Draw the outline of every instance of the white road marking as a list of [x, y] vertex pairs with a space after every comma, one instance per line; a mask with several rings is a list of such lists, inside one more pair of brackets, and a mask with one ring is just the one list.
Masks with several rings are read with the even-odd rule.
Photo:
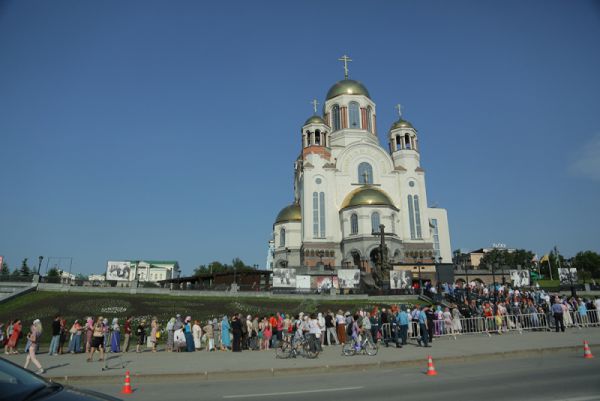
[[258, 397], [273, 396], [289, 395], [306, 394], [326, 392], [332, 392], [345, 391], [356, 390], [364, 388], [362, 385], [357, 387], [328, 388], [324, 389], [306, 390], [287, 392], [268, 393], [256, 394], [229, 395], [222, 396], [225, 399], [248, 398]]

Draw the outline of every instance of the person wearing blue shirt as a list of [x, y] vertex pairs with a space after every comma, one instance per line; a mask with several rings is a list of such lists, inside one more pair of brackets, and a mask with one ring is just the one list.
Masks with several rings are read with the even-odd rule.
[[408, 313], [406, 311], [405, 307], [403, 306], [397, 316], [397, 324], [399, 328], [399, 333], [401, 344], [402, 345], [406, 345], [407, 343], [407, 339], [409, 319]]
[[428, 329], [427, 322], [427, 317], [426, 313], [427, 307], [419, 308], [418, 320], [421, 337], [417, 339], [418, 345], [420, 346], [429, 347]]
[[556, 332], [559, 332], [559, 327], [562, 332], [565, 332], [565, 327], [563, 317], [563, 309], [559, 299], [557, 298], [551, 308], [555, 321]]

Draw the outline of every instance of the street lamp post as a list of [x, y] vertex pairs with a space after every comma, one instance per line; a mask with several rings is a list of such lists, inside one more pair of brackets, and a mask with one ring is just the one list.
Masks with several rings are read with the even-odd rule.
[[466, 277], [466, 293], [467, 301], [470, 301], [470, 292], [469, 281], [468, 266], [465, 262], [464, 258], [461, 257], [461, 264]]
[[41, 265], [44, 257], [43, 256], [39, 256], [38, 259], [39, 263], [38, 261], [38, 269], [37, 274], [39, 277]]
[[423, 258], [422, 254], [419, 254], [418, 263], [417, 261], [418, 270], [419, 288], [419, 295], [423, 295], [423, 293], [421, 271], [422, 258]]
[[496, 282], [495, 273], [495, 269], [497, 269], [498, 265], [499, 264], [495, 262], [491, 264], [493, 280], [493, 286], [494, 300], [496, 301], [497, 296], [497, 292], [496, 287], [497, 289]]

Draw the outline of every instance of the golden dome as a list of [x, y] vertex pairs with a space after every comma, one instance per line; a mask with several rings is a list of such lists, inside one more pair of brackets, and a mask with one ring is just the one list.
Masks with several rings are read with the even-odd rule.
[[308, 118], [304, 124], [304, 125], [313, 124], [322, 124], [326, 125], [326, 122], [321, 117], [317, 115], [314, 115], [309, 118]]
[[370, 205], [374, 206], [378, 205], [395, 207], [390, 197], [381, 190], [371, 186], [364, 186], [353, 191], [347, 195], [342, 205], [342, 209], [344, 208], [356, 206]]
[[345, 79], [338, 82], [331, 87], [327, 94], [326, 99], [328, 100], [343, 94], [356, 95], [363, 95], [369, 98], [371, 98], [367, 89], [363, 84], [358, 81], [347, 79]]
[[275, 224], [286, 222], [291, 222], [295, 221], [299, 222], [302, 220], [301, 209], [299, 204], [292, 204], [282, 209], [279, 213], [276, 218]]
[[400, 119], [394, 123], [390, 129], [391, 130], [397, 129], [400, 128], [409, 128], [414, 129], [414, 128], [411, 123], [405, 120], [401, 119]]

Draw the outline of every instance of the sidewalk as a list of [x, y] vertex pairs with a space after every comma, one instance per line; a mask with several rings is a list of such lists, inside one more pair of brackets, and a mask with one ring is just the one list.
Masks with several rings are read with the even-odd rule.
[[[380, 346], [378, 354], [373, 357], [362, 355], [347, 357], [341, 355], [341, 346], [325, 347], [317, 359], [311, 360], [301, 357], [285, 360], [275, 359], [275, 350], [265, 351], [245, 351], [241, 353], [221, 352], [168, 353], [164, 352], [152, 353], [148, 351], [139, 354], [132, 352], [125, 354], [107, 354], [108, 370], [102, 371], [103, 362], [86, 362], [86, 354], [50, 356], [41, 353], [38, 358], [47, 371], [45, 377], [61, 382], [84, 381], [95, 381], [122, 382], [125, 370], [129, 370], [132, 376], [141, 379], [159, 376], [174, 378], [195, 376], [202, 380], [257, 376], [266, 376], [301, 373], [316, 373], [329, 371], [395, 367], [407, 364], [423, 364], [429, 354], [437, 361], [465, 361], [486, 358], [506, 358], [530, 355], [534, 357], [546, 352], [567, 351], [583, 358], [583, 341], [587, 339], [593, 352], [600, 354], [600, 328], [587, 328], [582, 329], [569, 329], [566, 333], [536, 332], [513, 333], [501, 335], [467, 335], [436, 339], [431, 348], [419, 348], [413, 342], [402, 348]], [[25, 362], [25, 354], [7, 356], [1, 356], [21, 365]], [[121, 368], [121, 359], [125, 367]]]

